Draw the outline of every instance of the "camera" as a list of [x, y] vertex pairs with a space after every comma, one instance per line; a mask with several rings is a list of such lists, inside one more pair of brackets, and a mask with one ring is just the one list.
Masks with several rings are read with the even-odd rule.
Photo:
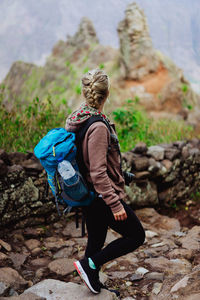
[[124, 171], [123, 174], [124, 179], [125, 181], [125, 185], [129, 186], [129, 185], [133, 180], [135, 176], [133, 173]]

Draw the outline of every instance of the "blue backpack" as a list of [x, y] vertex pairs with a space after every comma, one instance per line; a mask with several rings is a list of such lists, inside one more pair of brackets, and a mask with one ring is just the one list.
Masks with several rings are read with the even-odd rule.
[[90, 205], [95, 198], [96, 194], [92, 186], [85, 182], [84, 177], [86, 167], [84, 164], [82, 150], [82, 142], [86, 132], [91, 125], [95, 122], [100, 121], [105, 123], [111, 133], [110, 125], [100, 116], [93, 116], [86, 120], [80, 130], [76, 133], [66, 131], [64, 128], [56, 128], [49, 131], [39, 142], [34, 149], [35, 156], [39, 159], [47, 174], [47, 179], [52, 192], [55, 198], [56, 205], [59, 215], [61, 215], [59, 208], [59, 204], [63, 204], [66, 206], [63, 211], [63, 213], [68, 212], [74, 207], [76, 208]]

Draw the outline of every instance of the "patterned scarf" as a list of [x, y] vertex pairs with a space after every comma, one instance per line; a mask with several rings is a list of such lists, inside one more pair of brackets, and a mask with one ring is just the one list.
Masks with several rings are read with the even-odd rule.
[[109, 124], [110, 122], [110, 120], [101, 112], [94, 108], [89, 106], [89, 105], [84, 102], [84, 103], [80, 104], [82, 105], [68, 117], [68, 120], [73, 123], [82, 122], [89, 118], [90, 117], [95, 115], [99, 115], [103, 117]]

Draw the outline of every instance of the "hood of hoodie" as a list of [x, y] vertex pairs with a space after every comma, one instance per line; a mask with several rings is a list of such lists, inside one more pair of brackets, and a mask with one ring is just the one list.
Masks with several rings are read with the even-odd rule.
[[99, 115], [106, 119], [109, 123], [110, 123], [109, 119], [106, 116], [96, 109], [90, 106], [84, 102], [85, 103], [82, 103], [80, 107], [76, 110], [67, 118], [65, 128], [67, 131], [76, 132], [80, 129], [82, 125], [86, 120], [92, 116], [97, 115]]

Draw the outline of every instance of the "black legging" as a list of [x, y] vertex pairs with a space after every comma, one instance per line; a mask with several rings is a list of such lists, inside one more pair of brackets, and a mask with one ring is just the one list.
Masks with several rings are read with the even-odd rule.
[[[86, 221], [86, 223], [88, 234], [88, 241], [85, 256], [90, 257], [93, 261], [96, 267], [100, 267], [107, 262], [121, 256], [133, 251], [143, 244], [145, 239], [145, 233], [143, 228], [139, 220], [136, 216], [131, 208], [123, 201], [121, 201], [127, 214], [127, 219], [123, 221], [116, 221], [109, 206], [106, 205], [102, 198], [98, 198], [89, 206], [84, 208], [83, 210]], [[108, 227], [112, 228], [115, 231], [122, 235], [122, 237], [115, 240], [102, 249], [106, 238]]]

